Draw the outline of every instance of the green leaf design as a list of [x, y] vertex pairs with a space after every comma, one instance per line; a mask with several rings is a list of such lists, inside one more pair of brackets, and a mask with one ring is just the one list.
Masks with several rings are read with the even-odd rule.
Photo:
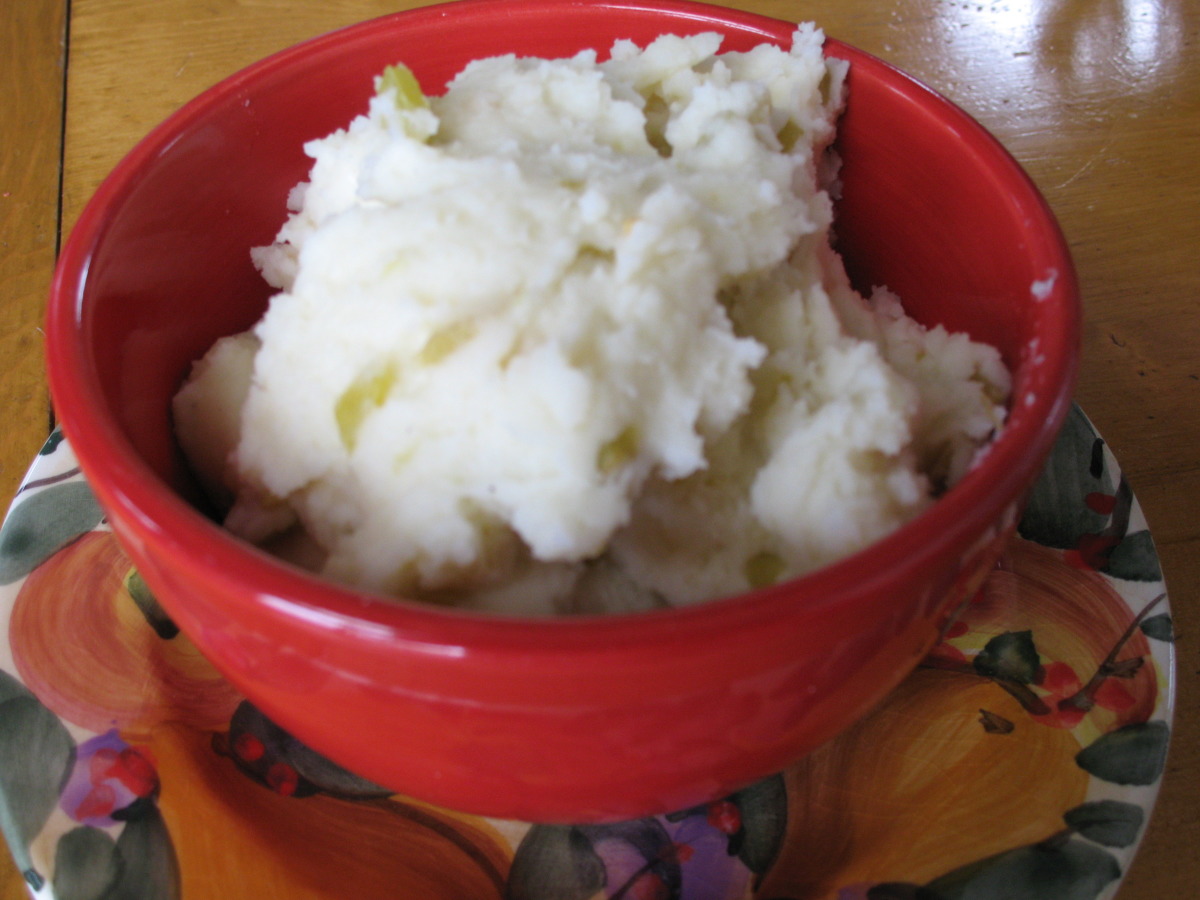
[[156, 806], [149, 804], [141, 807], [141, 815], [128, 821], [115, 842], [105, 831], [85, 826], [79, 827], [61, 837], [56, 848], [54, 887], [57, 900], [178, 900], [180, 895], [178, 862], [164, 821]]
[[52, 455], [61, 443], [66, 439], [61, 429], [55, 429], [49, 436], [39, 451], [39, 456], [47, 456]]
[[340, 766], [306, 745], [269, 719], [248, 701], [242, 701], [231, 718], [229, 730], [229, 743], [234, 746], [246, 734], [260, 741], [264, 749], [262, 756], [251, 763], [234, 754], [233, 759], [245, 773], [256, 780], [269, 785], [268, 777], [272, 767], [281, 763], [291, 767], [299, 778], [291, 795], [298, 797], [308, 796], [319, 791], [346, 798], [380, 798], [389, 796], [391, 791]]
[[593, 848], [591, 840], [578, 828], [573, 826], [535, 825], [523, 838], [514, 857], [508, 878], [506, 900], [587, 900], [595, 895], [605, 886], [607, 878], [604, 864]]
[[[609, 892], [604, 896], [626, 897], [637, 879], [650, 872], [656, 877], [662, 889], [661, 900], [679, 900], [682, 896], [682, 872], [671, 836], [658, 818], [646, 817], [608, 824], [563, 826], [536, 825], [529, 830], [517, 849], [509, 874], [505, 897], [509, 900], [588, 900], [603, 888]], [[600, 842], [622, 844], [634, 851], [644, 862], [624, 884], [609, 884], [605, 863], [595, 849]]]
[[11, 584], [28, 574], [55, 553], [98, 525], [105, 516], [86, 482], [72, 481], [45, 488], [14, 506], [0, 533], [0, 584]]
[[1170, 730], [1163, 720], [1129, 725], [1104, 735], [1076, 755], [1076, 763], [1086, 771], [1102, 780], [1123, 785], [1149, 785], [1157, 781], [1163, 772]]
[[991, 639], [974, 659], [973, 664], [976, 672], [983, 676], [1029, 685], [1036, 681], [1040, 665], [1040, 659], [1030, 630], [1018, 632], [1007, 632]]
[[1066, 812], [1064, 818], [1066, 824], [1086, 838], [1109, 847], [1128, 847], [1134, 845], [1145, 818], [1144, 812], [1139, 805], [1115, 800], [1101, 800], [1082, 804]]
[[1078, 900], [1095, 900], [1108, 884], [1120, 877], [1121, 870], [1115, 857], [1103, 849], [1081, 841], [1056, 839], [1002, 853], [958, 869], [928, 884], [926, 890], [939, 900]]
[[1112, 550], [1103, 571], [1114, 577], [1131, 581], [1152, 582], [1162, 580], [1161, 568], [1153, 541], [1149, 531], [1144, 530], [1126, 535]]
[[27, 848], [41, 831], [57, 803], [63, 786], [74, 764], [76, 750], [74, 741], [59, 718], [10, 675], [0, 670], [0, 768], [0, 828], [8, 842], [18, 867], [31, 879], [34, 867]]
[[307, 745], [293, 739], [294, 743], [289, 747], [286, 758], [294, 765], [300, 776], [308, 780], [321, 790], [336, 796], [351, 798], [385, 797], [391, 795], [391, 791], [340, 766]]
[[1114, 486], [1111, 476], [1104, 464], [1103, 443], [1079, 407], [1073, 405], [1066, 418], [1055, 445], [1029, 497], [1019, 528], [1021, 536], [1043, 545], [1060, 549], [1074, 548], [1082, 535], [1101, 533], [1109, 518], [1089, 508], [1086, 502], [1087, 495], [1094, 493], [1114, 495]]
[[767, 872], [776, 859], [784, 841], [787, 824], [787, 796], [783, 776], [778, 775], [759, 781], [736, 793], [731, 798], [740, 810], [745, 834], [737, 855], [750, 871], [760, 875]]
[[[682, 875], [679, 863], [675, 858], [673, 841], [666, 829], [658, 819], [649, 817], [602, 825], [580, 825], [575, 827], [587, 840], [593, 848], [602, 840], [614, 840], [621, 841], [633, 848], [646, 862], [641, 872], [652, 872], [659, 880], [665, 893], [659, 895], [664, 900], [680, 900], [682, 889]], [[614, 897], [625, 896], [623, 887], [615, 884], [612, 888]]]
[[180, 880], [178, 863], [166, 825], [157, 806], [147, 805], [140, 817], [127, 821], [116, 843], [122, 864], [118, 880], [104, 896], [104, 900], [178, 900], [180, 893]]
[[124, 581], [126, 589], [150, 626], [161, 639], [168, 640], [175, 638], [179, 633], [178, 627], [158, 602], [140, 574], [136, 569], [131, 569]]
[[56, 900], [103, 900], [107, 892], [121, 877], [123, 864], [116, 842], [105, 831], [89, 826], [80, 826], [61, 836], [56, 846], [53, 884]]
[[1174, 642], [1173, 622], [1170, 614], [1165, 613], [1145, 619], [1140, 624], [1141, 631], [1148, 637], [1165, 642]]
[[24, 684], [2, 669], [0, 669], [0, 705], [12, 699], [22, 697], [32, 697], [34, 696]]

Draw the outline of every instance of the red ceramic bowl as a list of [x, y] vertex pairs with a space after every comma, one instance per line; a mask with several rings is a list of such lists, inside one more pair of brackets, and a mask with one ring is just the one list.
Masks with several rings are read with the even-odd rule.
[[192, 505], [195, 494], [172, 437], [168, 402], [190, 365], [217, 337], [247, 328], [263, 310], [269, 291], [249, 262], [248, 248], [269, 242], [284, 218], [286, 192], [308, 172], [301, 144], [343, 125], [364, 108], [376, 72], [401, 59], [434, 91], [471, 58], [502, 53], [560, 56], [628, 37], [643, 43], [664, 32], [723, 31], [727, 50], [790, 40], [792, 24], [716, 7], [647, 0], [470, 0], [390, 16], [315, 39], [262, 61], [205, 92], [151, 133], [112, 173], [86, 208], [64, 249], [49, 302], [48, 352], [51, 387], [60, 420], [119, 538], [164, 606], [205, 654], [268, 716], [338, 762], [399, 792], [472, 812], [536, 821], [603, 820], [679, 808], [724, 794], [782, 768], [859, 718], [914, 667], [955, 608], [980, 582], [1012, 527], [1067, 408], [1077, 361], [1079, 303], [1071, 260], [1051, 213], [1021, 169], [982, 128], [949, 102], [877, 59], [831, 39], [826, 52], [851, 61], [850, 98], [838, 139], [845, 166], [836, 233], [858, 285], [889, 284], [914, 315], [996, 344], [1016, 374], [1011, 422], [978, 468], [917, 520], [850, 559], [775, 588], [677, 611], [599, 619], [519, 620], [484, 617], [364, 595], [298, 572], [233, 539]]

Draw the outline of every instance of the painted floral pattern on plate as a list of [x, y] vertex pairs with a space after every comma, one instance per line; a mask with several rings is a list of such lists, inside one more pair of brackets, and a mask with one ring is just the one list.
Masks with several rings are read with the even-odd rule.
[[867, 719], [790, 769], [720, 800], [666, 815], [606, 825], [532, 825], [467, 816], [389, 793], [309, 750], [235, 694], [164, 614], [116, 543], [61, 434], [52, 436], [33, 465], [0, 532], [0, 619], [8, 636], [0, 651], [0, 827], [34, 897], [62, 900], [195, 900], [413, 897], [526, 900], [1090, 900], [1114, 895], [1150, 814], [1164, 766], [1173, 704], [1172, 627], [1157, 557], [1142, 514], [1114, 458], [1081, 411], [1074, 409], [1031, 499], [1018, 533], [990, 578], [920, 667]]

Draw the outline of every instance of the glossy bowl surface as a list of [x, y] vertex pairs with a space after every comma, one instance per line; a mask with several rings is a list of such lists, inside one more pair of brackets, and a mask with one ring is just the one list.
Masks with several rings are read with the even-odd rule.
[[433, 92], [471, 58], [504, 53], [558, 57], [627, 37], [644, 43], [665, 32], [722, 31], [728, 50], [790, 40], [794, 25], [727, 9], [680, 2], [517, 0], [468, 0], [373, 20], [283, 51], [227, 79], [179, 110], [130, 153], [96, 192], [63, 250], [47, 316], [49, 373], [57, 414], [118, 536], [163, 604], [199, 648], [268, 716], [338, 762], [391, 788], [450, 808], [531, 821], [599, 821], [679, 808], [719, 796], [782, 768], [859, 718], [910, 671], [993, 563], [1066, 412], [1077, 362], [1079, 305], [1073, 267], [1054, 218], [1023, 171], [979, 125], [938, 95], [873, 57], [830, 39], [826, 52], [851, 61], [849, 105], [840, 128], [844, 188], [837, 215], [838, 243], [860, 288], [887, 283], [925, 323], [940, 322], [997, 345], [1016, 374], [1011, 421], [978, 468], [921, 517], [864, 552], [797, 581], [692, 608], [634, 616], [567, 620], [501, 620], [373, 597], [323, 583], [236, 541], [194, 507], [195, 492], [172, 438], [168, 401], [193, 361], [219, 336], [245, 329], [258, 318], [270, 293], [249, 260], [248, 248], [270, 242], [285, 215], [286, 192], [308, 172], [301, 144], [344, 125], [366, 105], [375, 73], [402, 59]]

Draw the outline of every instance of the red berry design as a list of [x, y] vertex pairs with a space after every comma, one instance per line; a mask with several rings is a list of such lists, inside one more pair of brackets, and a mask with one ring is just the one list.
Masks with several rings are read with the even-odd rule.
[[1054, 694], [1064, 697], [1068, 696], [1079, 690], [1082, 684], [1074, 669], [1069, 664], [1061, 662], [1052, 662], [1043, 666], [1041, 670], [1043, 677], [1038, 684]]
[[946, 640], [962, 636], [968, 632], [969, 628], [965, 621], [959, 620], [951, 624], [946, 631], [943, 639]]
[[101, 783], [94, 786], [74, 812], [73, 817], [80, 821], [95, 818], [107, 817], [114, 811], [116, 799], [116, 793], [110, 785]]
[[293, 767], [283, 762], [277, 762], [268, 767], [265, 777], [267, 785], [273, 790], [282, 796], [293, 796], [299, 784], [299, 775]]
[[120, 751], [114, 764], [110, 770], [110, 775], [120, 782], [136, 796], [143, 797], [151, 795], [158, 788], [158, 776], [153, 762], [135, 748], [128, 747]]
[[1134, 695], [1118, 680], [1107, 678], [1096, 688], [1095, 695], [1096, 703], [1106, 709], [1116, 712], [1120, 712], [1131, 708], [1137, 701]]
[[1108, 559], [1112, 551], [1121, 539], [1115, 536], [1100, 534], [1085, 534], [1080, 537], [1076, 549], [1065, 551], [1064, 558], [1067, 563], [1077, 568], [1101, 570], [1108, 564]]
[[88, 765], [89, 778], [93, 784], [98, 784], [105, 780], [109, 775], [118, 758], [117, 751], [110, 747], [104, 747], [97, 750], [90, 758]]
[[740, 810], [732, 801], [725, 800], [712, 803], [708, 808], [707, 815], [707, 820], [710, 825], [725, 834], [730, 835], [736, 834], [741, 828], [742, 824]]
[[246, 762], [256, 762], [264, 756], [266, 748], [263, 742], [256, 736], [246, 731], [237, 736], [233, 745], [233, 752], [240, 759]]

